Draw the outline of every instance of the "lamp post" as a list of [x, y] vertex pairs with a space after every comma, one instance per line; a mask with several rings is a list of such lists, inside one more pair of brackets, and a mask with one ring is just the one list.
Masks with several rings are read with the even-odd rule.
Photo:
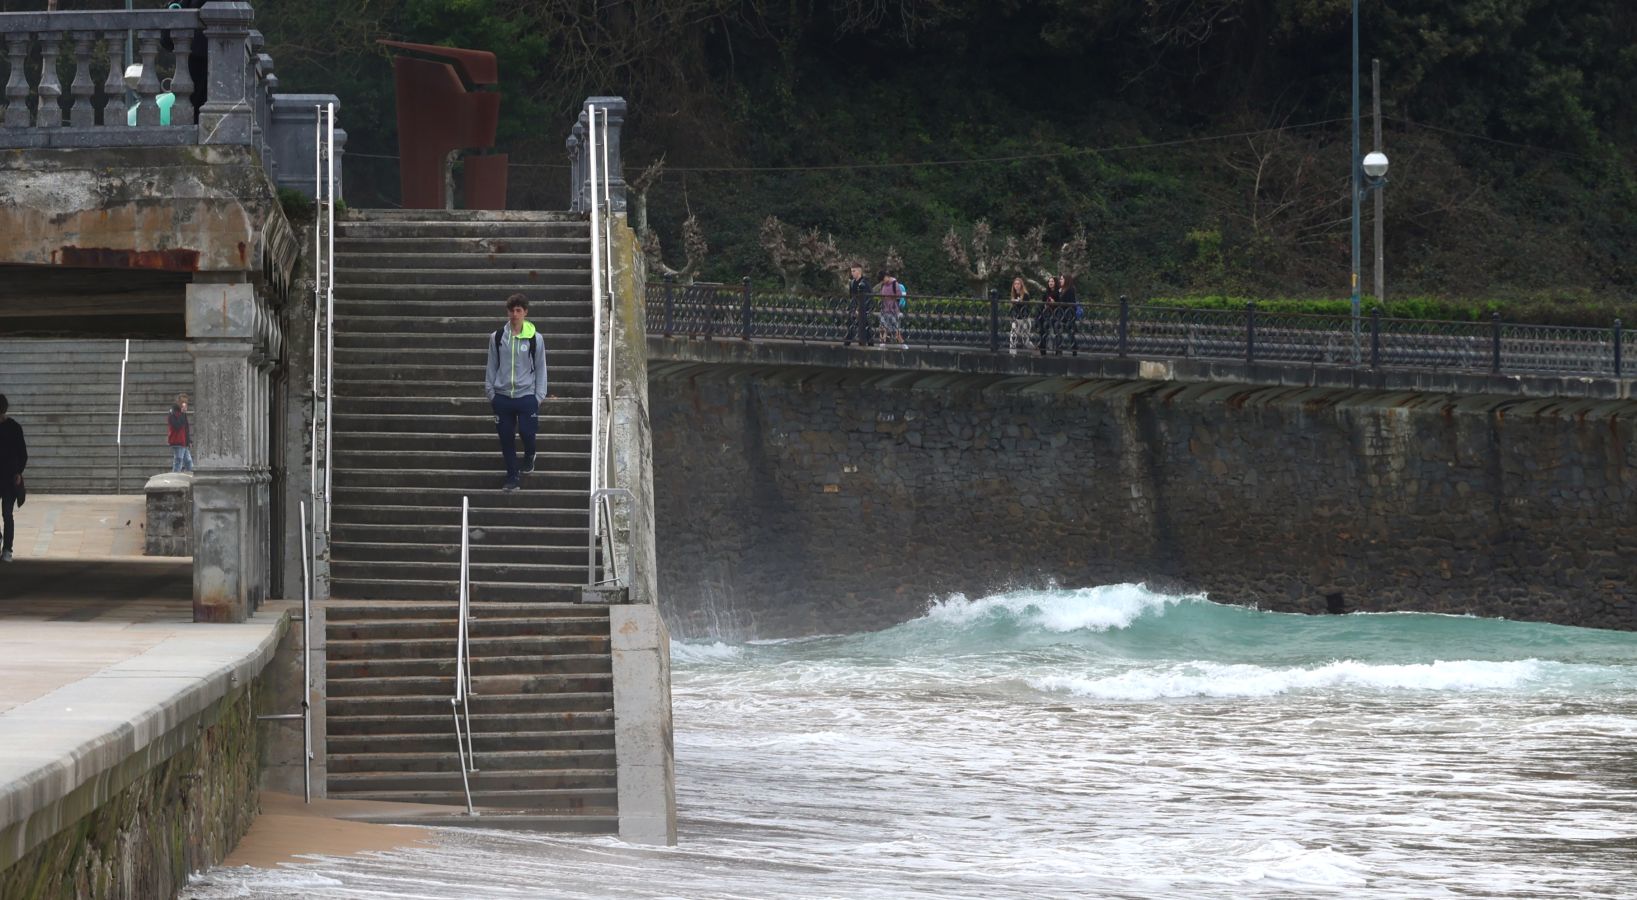
[[1378, 150], [1361, 157], [1360, 116], [1359, 18], [1359, 0], [1352, 0], [1352, 90], [1351, 215], [1352, 256], [1351, 265], [1351, 313], [1353, 325], [1355, 363], [1360, 352], [1359, 341], [1360, 330], [1361, 225], [1360, 208], [1366, 193], [1385, 184], [1385, 177], [1389, 164], [1387, 156]]

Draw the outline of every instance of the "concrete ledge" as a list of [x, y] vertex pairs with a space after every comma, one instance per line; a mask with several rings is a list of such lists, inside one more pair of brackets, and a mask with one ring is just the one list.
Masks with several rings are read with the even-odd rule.
[[620, 838], [631, 843], [672, 846], [676, 844], [675, 776], [668, 632], [655, 607], [649, 603], [610, 606]]
[[1064, 388], [1085, 380], [1106, 380], [1249, 385], [1512, 398], [1623, 401], [1637, 400], [1637, 378], [1494, 374], [1478, 371], [1393, 369], [1190, 359], [1153, 359], [1083, 354], [1077, 357], [996, 354], [985, 351], [953, 349], [878, 350], [812, 343], [649, 336], [647, 350], [652, 378], [689, 377], [701, 364], [839, 370], [898, 386], [912, 387], [928, 376], [969, 375], [1001, 379], [1058, 380]]
[[0, 872], [125, 789], [133, 781], [189, 743], [211, 723], [206, 720], [213, 705], [260, 674], [270, 661], [287, 624], [287, 614], [280, 609], [260, 611], [250, 622], [227, 625], [192, 625], [143, 652], [0, 715]]

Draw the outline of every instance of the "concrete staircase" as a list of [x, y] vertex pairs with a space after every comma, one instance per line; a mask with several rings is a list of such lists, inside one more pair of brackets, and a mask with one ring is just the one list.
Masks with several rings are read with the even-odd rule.
[[30, 492], [65, 494], [114, 494], [117, 462], [123, 455], [122, 491], [139, 494], [150, 476], [171, 470], [171, 452], [167, 445], [166, 417], [178, 392], [193, 394], [194, 368], [185, 341], [132, 341], [126, 373], [126, 397], [122, 454], [114, 443], [119, 409], [120, 366], [125, 354], [124, 340], [87, 340], [0, 338], [0, 392], [8, 396], [12, 414], [24, 428], [30, 454], [27, 481]]
[[[472, 780], [475, 801], [513, 824], [552, 829], [610, 831], [617, 829], [610, 650], [606, 609], [575, 605], [585, 577], [589, 486], [592, 326], [589, 230], [585, 221], [556, 214], [370, 211], [337, 223], [334, 489], [327, 636], [329, 795], [464, 805], [449, 702], [453, 689], [461, 497], [471, 501], [473, 723], [480, 771]], [[515, 493], [501, 491], [504, 474], [482, 378], [491, 333], [504, 323], [504, 299], [516, 291], [530, 297], [530, 317], [546, 338], [550, 396], [541, 408], [536, 469]]]

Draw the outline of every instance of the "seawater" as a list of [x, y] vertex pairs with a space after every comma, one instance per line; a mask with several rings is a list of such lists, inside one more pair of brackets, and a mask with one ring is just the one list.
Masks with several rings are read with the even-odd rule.
[[612, 839], [447, 829], [432, 846], [311, 862], [278, 870], [218, 869], [195, 878], [185, 898], [480, 898], [1043, 897], [1633, 897], [1637, 883], [1637, 634], [1417, 613], [1287, 616], [1121, 585], [1079, 590], [1016, 591], [977, 599], [955, 596], [930, 603], [925, 616], [885, 631], [784, 641], [673, 644], [679, 846], [635, 848]]

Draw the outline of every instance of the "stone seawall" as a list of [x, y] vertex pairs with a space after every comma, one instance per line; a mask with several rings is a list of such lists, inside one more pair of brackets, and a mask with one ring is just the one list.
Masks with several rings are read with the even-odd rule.
[[1438, 611], [1624, 629], [1637, 629], [1637, 401], [1384, 392], [1358, 389], [760, 366], [652, 364], [650, 382], [661, 597], [678, 636], [781, 636], [878, 628], [916, 617], [933, 597], [1055, 582], [1064, 588], [1135, 580], [1280, 611]]
[[[258, 766], [255, 682], [223, 698], [200, 716], [196, 737], [113, 796], [0, 872], [0, 898], [19, 900], [130, 898], [136, 900], [176, 896], [192, 872], [203, 871], [223, 860], [249, 828], [258, 808]], [[144, 756], [130, 759], [126, 766], [146, 765]]]

